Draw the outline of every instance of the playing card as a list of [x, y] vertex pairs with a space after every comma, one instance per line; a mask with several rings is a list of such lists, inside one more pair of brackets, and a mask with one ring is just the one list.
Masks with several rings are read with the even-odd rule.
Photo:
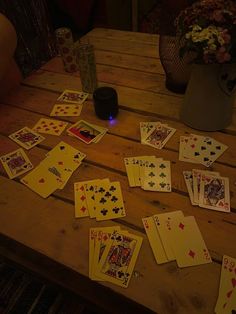
[[45, 155], [48, 156], [54, 157], [58, 155], [59, 153], [62, 157], [62, 155], [66, 158], [73, 160], [75, 163], [79, 163], [80, 164], [82, 160], [86, 157], [86, 154], [80, 151], [69, 144], [63, 141], [61, 141], [52, 149]]
[[87, 93], [82, 92], [73, 90], [71, 90], [65, 89], [62, 94], [59, 96], [57, 100], [62, 102], [78, 104], [82, 104], [87, 98], [89, 94]]
[[168, 259], [164, 249], [163, 246], [161, 239], [156, 227], [153, 217], [145, 217], [147, 218], [142, 218], [142, 220], [147, 236], [157, 264], [161, 264], [169, 261], [168, 260]]
[[145, 169], [149, 167], [153, 162], [161, 161], [164, 159], [160, 158], [156, 158], [155, 156], [144, 156], [140, 158], [139, 167], [139, 176], [140, 186], [143, 188], [145, 177]]
[[80, 114], [82, 109], [82, 105], [74, 104], [55, 104], [50, 114], [50, 116], [79, 116]]
[[184, 155], [187, 145], [188, 141], [189, 142], [191, 138], [191, 136], [180, 136], [179, 149], [179, 160], [182, 161], [192, 163], [196, 163], [196, 161], [187, 157]]
[[134, 158], [130, 157], [132, 158], [126, 158], [128, 157], [124, 158], [124, 161], [127, 174], [129, 185], [130, 187], [134, 187], [136, 186], [135, 184], [135, 180], [133, 174], [133, 163], [132, 159]]
[[201, 177], [200, 187], [199, 202], [199, 206], [205, 208], [213, 209], [214, 210], [226, 212], [230, 212], [230, 200], [229, 179], [226, 177], [214, 176], [206, 174], [203, 174]]
[[112, 234], [102, 256], [95, 274], [105, 280], [116, 284], [122, 287], [128, 287], [129, 282], [131, 278], [132, 274], [138, 255], [142, 242], [142, 238], [136, 235], [132, 234], [128, 234], [122, 231], [116, 231], [112, 233]]
[[158, 124], [160, 123], [158, 122], [140, 122], [140, 129], [141, 143], [144, 144], [144, 138], [145, 140], [147, 136], [150, 131]]
[[41, 142], [45, 139], [42, 135], [39, 134], [27, 127], [25, 127], [17, 131], [10, 135], [9, 134], [9, 138], [16, 142], [16, 143], [20, 145], [27, 150], [33, 147]]
[[96, 220], [98, 221], [118, 218], [126, 216], [126, 215], [122, 194], [120, 184], [119, 182], [110, 182], [107, 186], [101, 187], [103, 188], [99, 187], [96, 189], [95, 199], [96, 203]]
[[21, 182], [27, 186], [35, 192], [44, 198], [48, 197], [51, 194], [62, 184], [64, 183], [61, 179], [61, 178], [55, 175], [55, 174], [42, 164], [41, 163], [38, 167], [33, 170], [28, 174], [21, 179]]
[[144, 179], [142, 188], [145, 190], [154, 191], [167, 192], [171, 192], [171, 176], [170, 161], [157, 161], [152, 163], [150, 163], [147, 168], [146, 166], [145, 169], [145, 177]]
[[10, 179], [16, 178], [17, 177], [25, 173], [33, 168], [33, 166], [22, 148], [21, 148], [0, 157], [0, 159], [2, 164]]
[[213, 139], [213, 138], [195, 135], [193, 135], [187, 144], [184, 152], [184, 156], [191, 159], [195, 160], [198, 163], [200, 163], [208, 167], [228, 148], [227, 146]]
[[190, 216], [188, 217], [177, 218], [172, 222], [171, 227], [170, 236], [172, 247], [177, 263], [179, 267], [184, 267], [198, 265], [212, 262], [210, 255], [194, 217]]
[[68, 123], [66, 122], [51, 119], [41, 118], [36, 124], [33, 128], [33, 130], [38, 131], [36, 132], [48, 134], [55, 135], [59, 136], [63, 132], [66, 127]]
[[183, 174], [185, 182], [188, 192], [190, 200], [192, 205], [197, 205], [199, 204], [194, 202], [193, 193], [193, 178], [192, 171], [183, 171]]
[[78, 182], [74, 183], [74, 193], [75, 211], [75, 216], [76, 218], [85, 217], [89, 216], [89, 212], [86, 200], [86, 196], [85, 192], [84, 183], [82, 182]]
[[194, 169], [192, 170], [193, 178], [193, 199], [194, 203], [199, 204], [199, 200], [200, 186], [201, 178], [202, 174], [207, 174], [217, 176], [220, 174], [218, 172], [206, 171], [204, 170]]
[[163, 124], [158, 124], [152, 129], [150, 131], [147, 135], [147, 136], [143, 141], [143, 143], [159, 149], [163, 148], [164, 146], [173, 134], [175, 133], [176, 129], [175, 129]]
[[175, 212], [171, 212], [160, 214], [154, 215], [153, 217], [156, 228], [161, 239], [162, 244], [167, 258], [169, 261], [174, 260], [175, 260], [175, 255], [172, 247], [171, 234], [173, 221], [177, 220], [175, 219], [180, 219], [184, 217], [182, 211], [173, 211]]
[[[95, 238], [95, 242], [92, 267], [91, 276], [91, 278], [96, 278], [97, 276], [95, 275], [96, 269], [97, 269], [102, 256], [106, 247], [108, 243], [112, 233], [120, 230], [120, 227], [116, 226], [118, 227], [107, 227], [97, 228], [97, 235]], [[105, 279], [99, 278], [100, 281], [102, 281]]]
[[67, 130], [68, 133], [78, 138], [82, 141], [88, 144], [95, 141], [96, 137], [98, 137], [101, 133], [101, 131], [96, 128], [85, 121], [81, 120], [80, 120], [69, 128]]
[[93, 267], [94, 252], [95, 248], [95, 243], [99, 229], [100, 228], [90, 228], [89, 233], [89, 278], [93, 280], [100, 280], [99, 277], [94, 274]]
[[224, 314], [231, 313], [232, 309], [236, 309], [236, 300], [235, 296], [236, 286], [236, 259], [228, 256], [224, 254], [223, 258], [221, 270], [220, 284], [219, 289], [219, 293], [217, 301], [215, 308], [215, 313], [218, 314]]

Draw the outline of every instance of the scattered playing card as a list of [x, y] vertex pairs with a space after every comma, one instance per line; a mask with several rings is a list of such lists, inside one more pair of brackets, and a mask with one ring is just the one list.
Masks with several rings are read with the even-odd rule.
[[79, 104], [83, 104], [83, 103], [87, 98], [89, 94], [87, 93], [82, 92], [73, 90], [70, 90], [66, 89], [58, 98], [57, 100], [62, 102], [69, 103]]
[[164, 146], [173, 134], [175, 133], [176, 129], [173, 128], [159, 122], [142, 122], [140, 123], [141, 143], [144, 144], [160, 149], [164, 147]]
[[174, 211], [147, 217], [142, 219], [145, 230], [157, 263], [159, 264], [174, 260], [176, 260], [179, 267], [184, 267], [197, 265], [211, 262], [211, 258], [203, 239], [194, 217], [190, 216], [186, 218], [181, 211]]
[[36, 132], [54, 135], [60, 136], [66, 127], [68, 123], [66, 122], [51, 119], [41, 118], [36, 124], [33, 128]]
[[199, 202], [199, 206], [202, 207], [225, 212], [230, 212], [230, 198], [229, 183], [229, 179], [225, 177], [215, 176], [213, 176], [208, 174], [204, 174], [201, 176], [200, 189]]
[[132, 275], [135, 265], [142, 243], [142, 237], [120, 230], [115, 230], [111, 235], [100, 259], [97, 269], [95, 269], [95, 274], [97, 277], [113, 283], [119, 286], [127, 288], [132, 277]]
[[163, 161], [162, 158], [157, 158], [154, 156], [139, 156], [135, 157], [128, 157], [124, 158], [124, 161], [130, 187], [140, 186], [144, 190], [164, 192], [171, 192], [171, 170], [169, 161]]
[[10, 179], [16, 178], [17, 177], [27, 172], [33, 168], [33, 166], [22, 148], [21, 148], [0, 157], [2, 164]]
[[50, 114], [50, 116], [79, 116], [81, 112], [82, 108], [82, 105], [74, 104], [55, 104]]
[[68, 134], [69, 134], [76, 137], [82, 141], [87, 144], [89, 144], [92, 142], [96, 142], [101, 139], [101, 136], [105, 134], [107, 130], [107, 129], [96, 126], [89, 123], [83, 120], [81, 120], [77, 122], [69, 128], [67, 130]]
[[9, 134], [9, 138], [10, 138], [18, 144], [22, 146], [24, 148], [28, 150], [41, 142], [45, 139], [42, 135], [39, 134], [27, 127], [25, 127], [17, 131], [10, 135]]
[[215, 308], [215, 313], [218, 314], [226, 314], [231, 313], [233, 314], [235, 309], [236, 309], [236, 259], [228, 256], [224, 254], [223, 258], [221, 270], [221, 275], [219, 288], [219, 292], [217, 302]]
[[207, 167], [211, 166], [214, 161], [222, 155], [224, 151], [229, 147], [217, 141], [210, 137], [206, 137], [192, 134], [188, 137], [181, 137], [180, 140], [179, 159], [183, 161], [199, 163], [204, 165]]

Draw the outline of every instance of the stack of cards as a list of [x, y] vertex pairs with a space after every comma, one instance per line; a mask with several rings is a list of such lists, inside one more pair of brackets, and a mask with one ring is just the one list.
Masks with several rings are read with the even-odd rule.
[[79, 139], [87, 144], [99, 142], [102, 137], [106, 134], [107, 130], [108, 129], [92, 124], [91, 124], [83, 120], [81, 120], [77, 122], [69, 128], [67, 130], [68, 134], [78, 138]]
[[185, 217], [181, 211], [174, 211], [176, 212], [171, 212], [152, 216], [142, 219], [144, 227], [152, 249], [156, 262], [160, 264], [175, 260], [176, 260], [179, 267], [184, 267], [198, 265], [208, 263], [212, 261], [197, 224], [194, 217], [192, 216]]
[[175, 132], [177, 130], [173, 128], [168, 126], [167, 124], [163, 124], [159, 122], [140, 122], [141, 143], [144, 144], [154, 147], [158, 149], [162, 149], [167, 142]]
[[206, 137], [193, 134], [189, 136], [180, 136], [179, 155], [179, 160], [193, 163], [197, 163], [205, 165], [207, 167], [211, 166], [214, 161], [222, 155], [224, 151], [229, 147], [217, 141], [210, 137]]
[[79, 166], [86, 155], [68, 144], [64, 142], [61, 142], [57, 145], [48, 153], [46, 158], [32, 171], [23, 178], [22, 177], [21, 182], [37, 193], [44, 198], [48, 197], [52, 193], [56, 190], [64, 188], [65, 185], [73, 173]]
[[184, 178], [192, 205], [197, 205], [201, 207], [224, 212], [230, 212], [230, 200], [229, 179], [226, 177], [221, 177], [218, 172], [213, 172], [196, 169], [191, 170], [193, 171], [183, 171]]
[[28, 150], [35, 146], [44, 140], [45, 138], [31, 129], [27, 127], [25, 127], [21, 129], [13, 133], [14, 134], [9, 135], [10, 140], [11, 139], [24, 148]]
[[33, 166], [29, 159], [22, 148], [21, 148], [0, 157], [0, 160], [2, 164], [10, 179], [16, 178], [17, 177], [25, 173], [33, 168]]
[[75, 215], [76, 218], [85, 217], [96, 218], [97, 221], [112, 219], [118, 218], [126, 216], [126, 214], [120, 184], [119, 182], [110, 182], [109, 179], [97, 179], [95, 180], [79, 182], [74, 183]]
[[100, 281], [108, 281], [122, 287], [128, 287], [142, 243], [142, 238], [127, 231], [121, 230], [118, 226], [115, 227], [91, 228], [89, 236], [89, 275], [90, 279]]
[[235, 313], [236, 309], [236, 259], [225, 255], [223, 258], [221, 273], [221, 274], [218, 299], [215, 308], [215, 313], [218, 314], [231, 314]]
[[81, 112], [83, 102], [87, 99], [88, 95], [87, 93], [71, 90], [65, 90], [58, 98], [50, 114], [52, 116], [79, 116]]
[[51, 119], [41, 118], [36, 124], [33, 128], [36, 132], [48, 134], [60, 136], [62, 133], [65, 129], [68, 123], [63, 121], [55, 120]]
[[164, 192], [171, 192], [171, 174], [170, 161], [165, 161], [161, 158], [157, 158], [154, 156], [140, 156], [134, 157], [124, 158], [125, 165], [129, 183], [130, 187], [134, 187], [139, 186], [144, 190]]

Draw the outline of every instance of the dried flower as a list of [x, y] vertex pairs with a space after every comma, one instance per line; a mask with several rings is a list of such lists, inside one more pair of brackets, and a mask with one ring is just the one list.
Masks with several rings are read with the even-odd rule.
[[179, 54], [183, 55], [188, 52], [194, 52], [195, 57], [194, 61], [200, 63], [231, 63], [236, 62], [236, 1], [232, 0], [202, 0], [195, 3], [181, 12], [176, 20], [177, 31], [181, 39], [182, 47]]

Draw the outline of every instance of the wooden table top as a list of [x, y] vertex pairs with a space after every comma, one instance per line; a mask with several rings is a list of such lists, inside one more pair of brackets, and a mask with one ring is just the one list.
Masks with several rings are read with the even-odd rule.
[[[45, 135], [46, 140], [26, 153], [35, 166], [45, 158], [45, 154], [62, 140], [76, 147], [88, 156], [73, 175], [63, 190], [58, 190], [45, 200], [19, 182], [19, 178], [10, 180], [1, 166], [0, 172], [0, 240], [1, 254], [62, 284], [113, 313], [136, 313], [140, 305], [140, 312], [172, 313], [191, 314], [197, 313], [212, 314], [218, 294], [222, 257], [225, 254], [236, 258], [236, 148], [235, 144], [236, 126], [235, 111], [232, 125], [224, 131], [209, 133], [195, 131], [179, 122], [179, 111], [183, 96], [169, 92], [165, 87], [165, 79], [158, 55], [158, 37], [154, 35], [102, 29], [95, 29], [87, 35], [95, 48], [99, 86], [113, 86], [118, 92], [120, 108], [116, 123], [112, 124], [98, 119], [95, 115], [92, 100], [87, 100], [79, 118], [108, 128], [108, 132], [99, 143], [87, 145], [63, 132], [61, 136]], [[57, 56], [23, 81], [20, 87], [5, 98], [0, 105], [0, 156], [20, 147], [9, 139], [8, 135], [25, 126], [33, 127], [41, 117], [48, 117], [57, 98], [64, 89], [72, 89], [81, 90], [79, 73], [69, 74], [64, 71], [61, 59]], [[207, 134], [227, 145], [229, 149], [212, 165], [212, 170], [217, 171], [223, 176], [229, 177], [231, 197], [231, 213], [223, 213], [192, 206], [189, 199], [182, 172], [194, 168], [193, 164], [178, 161], [179, 136], [195, 132], [197, 134]], [[185, 216], [194, 215], [212, 257], [214, 263], [180, 269], [174, 261], [157, 266], [143, 227], [141, 218], [158, 213], [182, 210]], [[100, 283], [92, 281], [88, 278], [88, 236], [90, 227], [112, 226], [117, 224], [123, 228], [143, 237], [143, 243], [137, 261], [134, 274], [127, 289], [106, 282]], [[120, 181], [127, 214], [125, 218], [103, 222], [97, 222], [90, 218], [74, 219], [74, 201], [73, 182], [107, 177], [112, 181]], [[171, 161], [172, 177], [172, 194], [145, 191], [139, 188], [129, 188], [123, 158], [128, 156], [154, 155]], [[162, 150], [158, 150], [140, 143], [139, 125], [140, 121], [160, 121], [178, 129]], [[72, 123], [79, 120], [78, 117], [69, 117], [62, 120]], [[194, 165], [200, 170], [205, 166]]]

